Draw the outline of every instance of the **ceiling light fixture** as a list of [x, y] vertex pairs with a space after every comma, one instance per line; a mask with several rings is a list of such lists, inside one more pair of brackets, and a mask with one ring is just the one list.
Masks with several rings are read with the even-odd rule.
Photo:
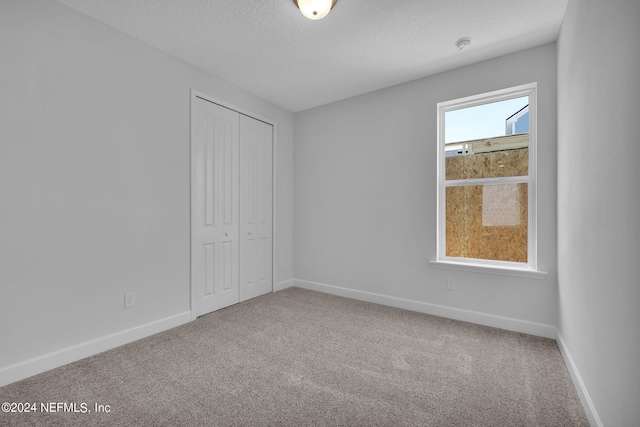
[[458, 50], [463, 50], [463, 49], [471, 44], [471, 40], [469, 37], [465, 37], [460, 39], [455, 43]]
[[318, 20], [324, 18], [335, 5], [337, 0], [293, 0], [304, 16], [310, 19], [314, 20]]

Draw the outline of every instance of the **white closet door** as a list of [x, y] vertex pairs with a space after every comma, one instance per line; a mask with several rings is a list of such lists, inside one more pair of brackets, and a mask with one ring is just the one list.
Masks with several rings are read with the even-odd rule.
[[217, 194], [220, 223], [219, 234], [220, 249], [219, 266], [220, 300], [219, 309], [239, 302], [239, 199], [239, 169], [240, 165], [239, 146], [239, 113], [222, 107], [216, 106], [219, 110], [219, 134], [218, 155], [219, 161]]
[[191, 248], [191, 285], [194, 292], [195, 311], [198, 316], [238, 302], [239, 264], [238, 226], [239, 210], [239, 114], [233, 111], [197, 98], [193, 105], [192, 118], [192, 135], [191, 158], [192, 171]]
[[241, 114], [240, 119], [240, 302], [272, 291], [273, 276], [272, 271], [272, 165], [273, 126]]

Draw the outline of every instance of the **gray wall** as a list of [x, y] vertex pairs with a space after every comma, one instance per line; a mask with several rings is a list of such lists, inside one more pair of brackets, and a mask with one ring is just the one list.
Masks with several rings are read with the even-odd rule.
[[570, 0], [559, 39], [558, 80], [559, 121], [558, 132], [558, 187], [559, 329], [603, 425], [608, 427], [640, 425], [640, 267], [640, 123], [637, 117], [640, 110], [640, 50], [637, 45], [640, 35], [640, 2], [629, 0], [609, 2]]
[[[0, 324], [3, 328], [0, 356], [0, 372], [7, 366], [188, 311], [190, 298], [189, 230], [190, 208], [190, 88], [195, 89], [276, 122], [277, 250], [280, 266], [276, 273], [276, 282], [292, 279], [292, 144], [292, 114], [54, 1], [1, 1], [0, 6], [0, 260]], [[136, 291], [136, 307], [124, 310], [124, 293]]]
[[[300, 281], [314, 282], [328, 291], [331, 286], [368, 293], [372, 293], [555, 326], [557, 318], [556, 217], [556, 44], [549, 44], [294, 114], [294, 277]], [[549, 273], [545, 280], [539, 280], [433, 269], [428, 262], [436, 258], [436, 106], [438, 102], [528, 83], [538, 81], [539, 143], [538, 167], [539, 173], [539, 267]], [[447, 291], [446, 277], [455, 278], [457, 291]]]

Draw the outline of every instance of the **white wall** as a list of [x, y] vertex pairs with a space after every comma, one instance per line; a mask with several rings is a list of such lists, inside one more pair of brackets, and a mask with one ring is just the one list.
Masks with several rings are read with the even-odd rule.
[[581, 378], [595, 414], [595, 423], [609, 427], [640, 426], [640, 264], [640, 120], [640, 50], [637, 45], [640, 35], [640, 2], [633, 0], [619, 0], [608, 2], [570, 0], [558, 44], [558, 87], [559, 115], [558, 138], [558, 183], [559, 333], [573, 359], [575, 371]]
[[[550, 44], [294, 114], [294, 275], [299, 285], [357, 297], [367, 297], [368, 293], [382, 294], [404, 304], [421, 303], [412, 307], [440, 314], [465, 317], [462, 312], [435, 306], [466, 310], [523, 321], [513, 328], [554, 336], [557, 316], [556, 221], [556, 44]], [[545, 280], [529, 279], [433, 269], [428, 262], [436, 257], [436, 108], [438, 102], [513, 86], [538, 81], [539, 203], [539, 267], [549, 273]], [[455, 278], [457, 291], [447, 291], [446, 277]], [[540, 323], [529, 330], [526, 322]], [[482, 317], [472, 316], [468, 320], [483, 321]]]
[[[190, 308], [189, 269], [189, 188], [190, 88], [195, 89], [274, 121], [277, 125], [276, 146], [277, 199], [276, 238], [280, 268], [276, 272], [276, 282], [292, 279], [292, 155], [292, 114], [54, 1], [1, 1], [0, 6], [0, 323], [3, 332], [0, 344], [0, 385], [16, 378], [24, 362], [75, 346], [168, 318], [178, 323]], [[124, 293], [134, 291], [137, 297], [135, 308], [123, 309]], [[37, 365], [44, 367], [66, 362], [70, 352]]]

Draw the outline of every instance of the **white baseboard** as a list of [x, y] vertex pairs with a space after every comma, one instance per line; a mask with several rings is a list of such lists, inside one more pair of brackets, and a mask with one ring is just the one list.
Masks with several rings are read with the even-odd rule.
[[495, 315], [412, 300], [363, 291], [303, 280], [294, 279], [295, 286], [307, 289], [379, 304], [400, 308], [423, 313], [492, 327], [554, 339], [556, 338], [556, 330], [555, 326]]
[[95, 339], [20, 362], [0, 369], [0, 387], [29, 377], [76, 361], [111, 349], [187, 323], [191, 321], [191, 311], [182, 313]]
[[556, 340], [561, 353], [578, 394], [586, 415], [592, 427], [603, 427], [603, 423], [599, 417], [592, 401], [570, 352], [560, 332], [558, 330]]
[[291, 279], [276, 283], [275, 283], [273, 287], [273, 291], [275, 292], [289, 288], [294, 286], [294, 279]]

